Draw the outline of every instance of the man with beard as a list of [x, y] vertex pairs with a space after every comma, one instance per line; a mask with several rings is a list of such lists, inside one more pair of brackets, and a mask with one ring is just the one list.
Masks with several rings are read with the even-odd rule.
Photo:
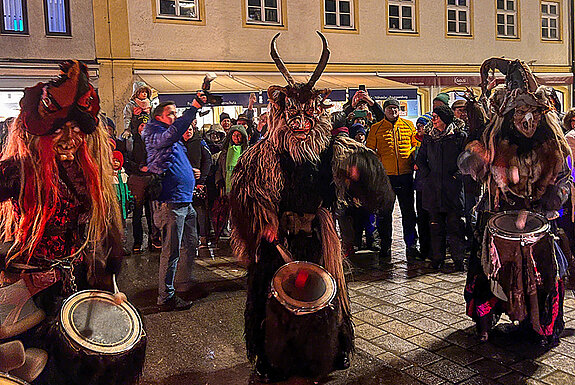
[[[382, 206], [389, 210], [392, 200], [392, 192], [383, 167], [373, 152], [348, 137], [339, 136], [332, 139], [330, 120], [324, 103], [330, 90], [317, 90], [313, 88], [327, 64], [329, 53], [324, 35], [319, 33], [323, 43], [323, 52], [318, 66], [306, 84], [296, 83], [278, 55], [275, 45], [276, 35], [271, 44], [271, 56], [288, 83], [286, 87], [272, 86], [268, 89], [268, 134], [241, 156], [234, 170], [230, 197], [232, 229], [231, 240], [234, 253], [248, 265], [248, 284], [245, 317], [245, 334], [248, 358], [255, 363], [255, 374], [263, 381], [275, 381], [294, 375], [316, 378], [349, 366], [349, 355], [353, 350], [353, 332], [349, 299], [343, 272], [341, 246], [330, 211], [338, 201], [347, 202], [354, 197], [354, 202], [363, 202], [371, 208]], [[286, 309], [270, 296], [270, 284], [278, 268], [291, 260], [312, 262], [321, 266], [333, 278], [336, 294], [331, 304], [317, 313], [294, 315], [303, 309]], [[298, 292], [306, 293], [307, 273], [304, 269], [295, 283]]]

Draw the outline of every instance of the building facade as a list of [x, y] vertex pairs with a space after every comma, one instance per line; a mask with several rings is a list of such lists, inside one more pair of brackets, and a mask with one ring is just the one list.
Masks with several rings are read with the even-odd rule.
[[[370, 91], [394, 89], [410, 98], [416, 98], [416, 115], [431, 108], [431, 99], [439, 92], [459, 90], [479, 84], [479, 65], [489, 57], [519, 58], [529, 63], [541, 82], [555, 87], [561, 94], [565, 109], [571, 107], [573, 70], [573, 0], [317, 0], [111, 0], [50, 0], [0, 0], [3, 5], [4, 19], [0, 39], [3, 61], [13, 68], [34, 63], [33, 67], [50, 68], [58, 60], [71, 57], [83, 59], [93, 64], [97, 74], [103, 109], [118, 120], [135, 80], [145, 80], [163, 95], [179, 97], [198, 89], [205, 72], [215, 72], [218, 76], [212, 87], [215, 92], [240, 94], [259, 91], [265, 103], [265, 91], [270, 84], [285, 84], [270, 57], [270, 41], [276, 33], [281, 32], [277, 45], [279, 53], [296, 79], [305, 80], [314, 69], [321, 53], [321, 42], [314, 31], [322, 31], [328, 40], [331, 53], [330, 61], [317, 87], [332, 87], [334, 100], [345, 98], [362, 84]], [[46, 11], [52, 3], [68, 5], [71, 32], [67, 34], [47, 33]], [[5, 30], [7, 4], [28, 3], [28, 29], [18, 34]]]
[[0, 0], [0, 77], [0, 118], [17, 114], [18, 103], [24, 87], [32, 86], [41, 81], [47, 81], [57, 73], [59, 61], [69, 59], [80, 59], [88, 64], [91, 76], [97, 83], [98, 73], [94, 33], [94, 19], [91, 0]]

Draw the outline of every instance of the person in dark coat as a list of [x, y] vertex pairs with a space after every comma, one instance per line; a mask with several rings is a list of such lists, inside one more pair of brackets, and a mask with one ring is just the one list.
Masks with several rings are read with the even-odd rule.
[[145, 211], [148, 234], [148, 248], [152, 251], [161, 250], [160, 232], [153, 222], [153, 211], [150, 198], [148, 192], [148, 188], [153, 178], [147, 167], [147, 153], [146, 148], [141, 136], [141, 132], [151, 117], [147, 114], [140, 114], [132, 119], [131, 130], [131, 134], [125, 141], [125, 161], [124, 168], [128, 175], [128, 187], [134, 197], [134, 207], [132, 215], [133, 237], [134, 241], [132, 249], [132, 253], [142, 253], [142, 247], [144, 230], [142, 221], [144, 212]]
[[197, 127], [197, 120], [194, 120], [191, 125], [183, 136], [182, 140], [187, 152], [188, 159], [193, 168], [199, 170], [199, 175], [194, 192], [193, 206], [197, 213], [198, 221], [198, 231], [200, 238], [200, 242], [201, 246], [207, 246], [207, 236], [209, 235], [210, 227], [209, 215], [207, 211], [206, 181], [212, 165], [212, 157], [207, 145]]
[[431, 267], [438, 269], [444, 264], [446, 244], [446, 237], [448, 237], [452, 257], [456, 270], [463, 271], [465, 253], [463, 211], [464, 205], [462, 175], [458, 172], [457, 158], [464, 149], [466, 134], [463, 130], [464, 125], [463, 121], [454, 118], [453, 111], [447, 106], [440, 106], [433, 109], [432, 119], [433, 127], [430, 132], [425, 134], [416, 159], [416, 165], [421, 173], [422, 183], [423, 208], [429, 212], [430, 222], [432, 257]]

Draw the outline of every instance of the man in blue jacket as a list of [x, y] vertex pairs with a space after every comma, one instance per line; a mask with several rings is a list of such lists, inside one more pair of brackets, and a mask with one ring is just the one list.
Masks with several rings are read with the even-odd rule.
[[162, 188], [158, 201], [160, 205], [155, 215], [156, 223], [161, 230], [162, 240], [162, 250], [160, 255], [158, 307], [160, 311], [184, 310], [191, 307], [192, 302], [184, 300], [175, 295], [175, 286], [184, 291], [189, 290], [192, 284], [192, 269], [197, 249], [198, 239], [196, 225], [196, 213], [192, 205], [193, 192], [195, 185], [194, 172], [186, 154], [186, 149], [180, 140], [194, 119], [197, 111], [207, 99], [199, 92], [191, 107], [186, 110], [181, 117], [176, 118], [176, 105], [172, 102], [161, 102], [153, 111], [153, 117], [143, 130], [142, 137], [146, 146], [148, 169], [151, 173], [162, 174]]

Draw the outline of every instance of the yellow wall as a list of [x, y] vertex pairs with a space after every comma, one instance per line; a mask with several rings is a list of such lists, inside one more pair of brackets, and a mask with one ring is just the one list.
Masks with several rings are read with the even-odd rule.
[[[101, 67], [99, 84], [103, 95], [102, 102], [104, 110], [114, 110], [114, 117], [119, 121], [122, 109], [130, 95], [134, 69], [216, 71], [277, 71], [269, 56], [269, 43], [278, 30], [277, 28], [246, 28], [242, 16], [242, 0], [216, 0], [204, 1], [205, 19], [200, 23], [183, 23], [163, 22], [153, 16], [153, 0], [93, 0], [96, 25], [96, 51]], [[492, 56], [518, 57], [528, 62], [535, 60], [533, 68], [536, 72], [570, 72], [568, 36], [568, 24], [562, 23], [562, 41], [558, 43], [543, 43], [540, 38], [539, 1], [521, 1], [520, 18], [520, 38], [515, 40], [503, 40], [495, 38], [495, 1], [484, 0], [473, 7], [473, 36], [469, 38], [446, 37], [444, 2], [434, 0], [418, 0], [418, 33], [413, 36], [386, 34], [386, 16], [385, 2], [381, 0], [358, 0], [358, 20], [359, 33], [336, 33], [325, 31], [331, 51], [330, 63], [326, 72], [370, 72], [405, 73], [432, 72], [477, 73], [482, 61]], [[312, 71], [321, 53], [321, 43], [315, 32], [322, 29], [321, 5], [319, 1], [289, 0], [286, 4], [287, 25], [277, 42], [279, 52], [291, 71]], [[562, 1], [561, 11], [564, 17], [567, 11], [567, 1]], [[440, 90], [428, 89], [428, 93], [432, 96]]]

